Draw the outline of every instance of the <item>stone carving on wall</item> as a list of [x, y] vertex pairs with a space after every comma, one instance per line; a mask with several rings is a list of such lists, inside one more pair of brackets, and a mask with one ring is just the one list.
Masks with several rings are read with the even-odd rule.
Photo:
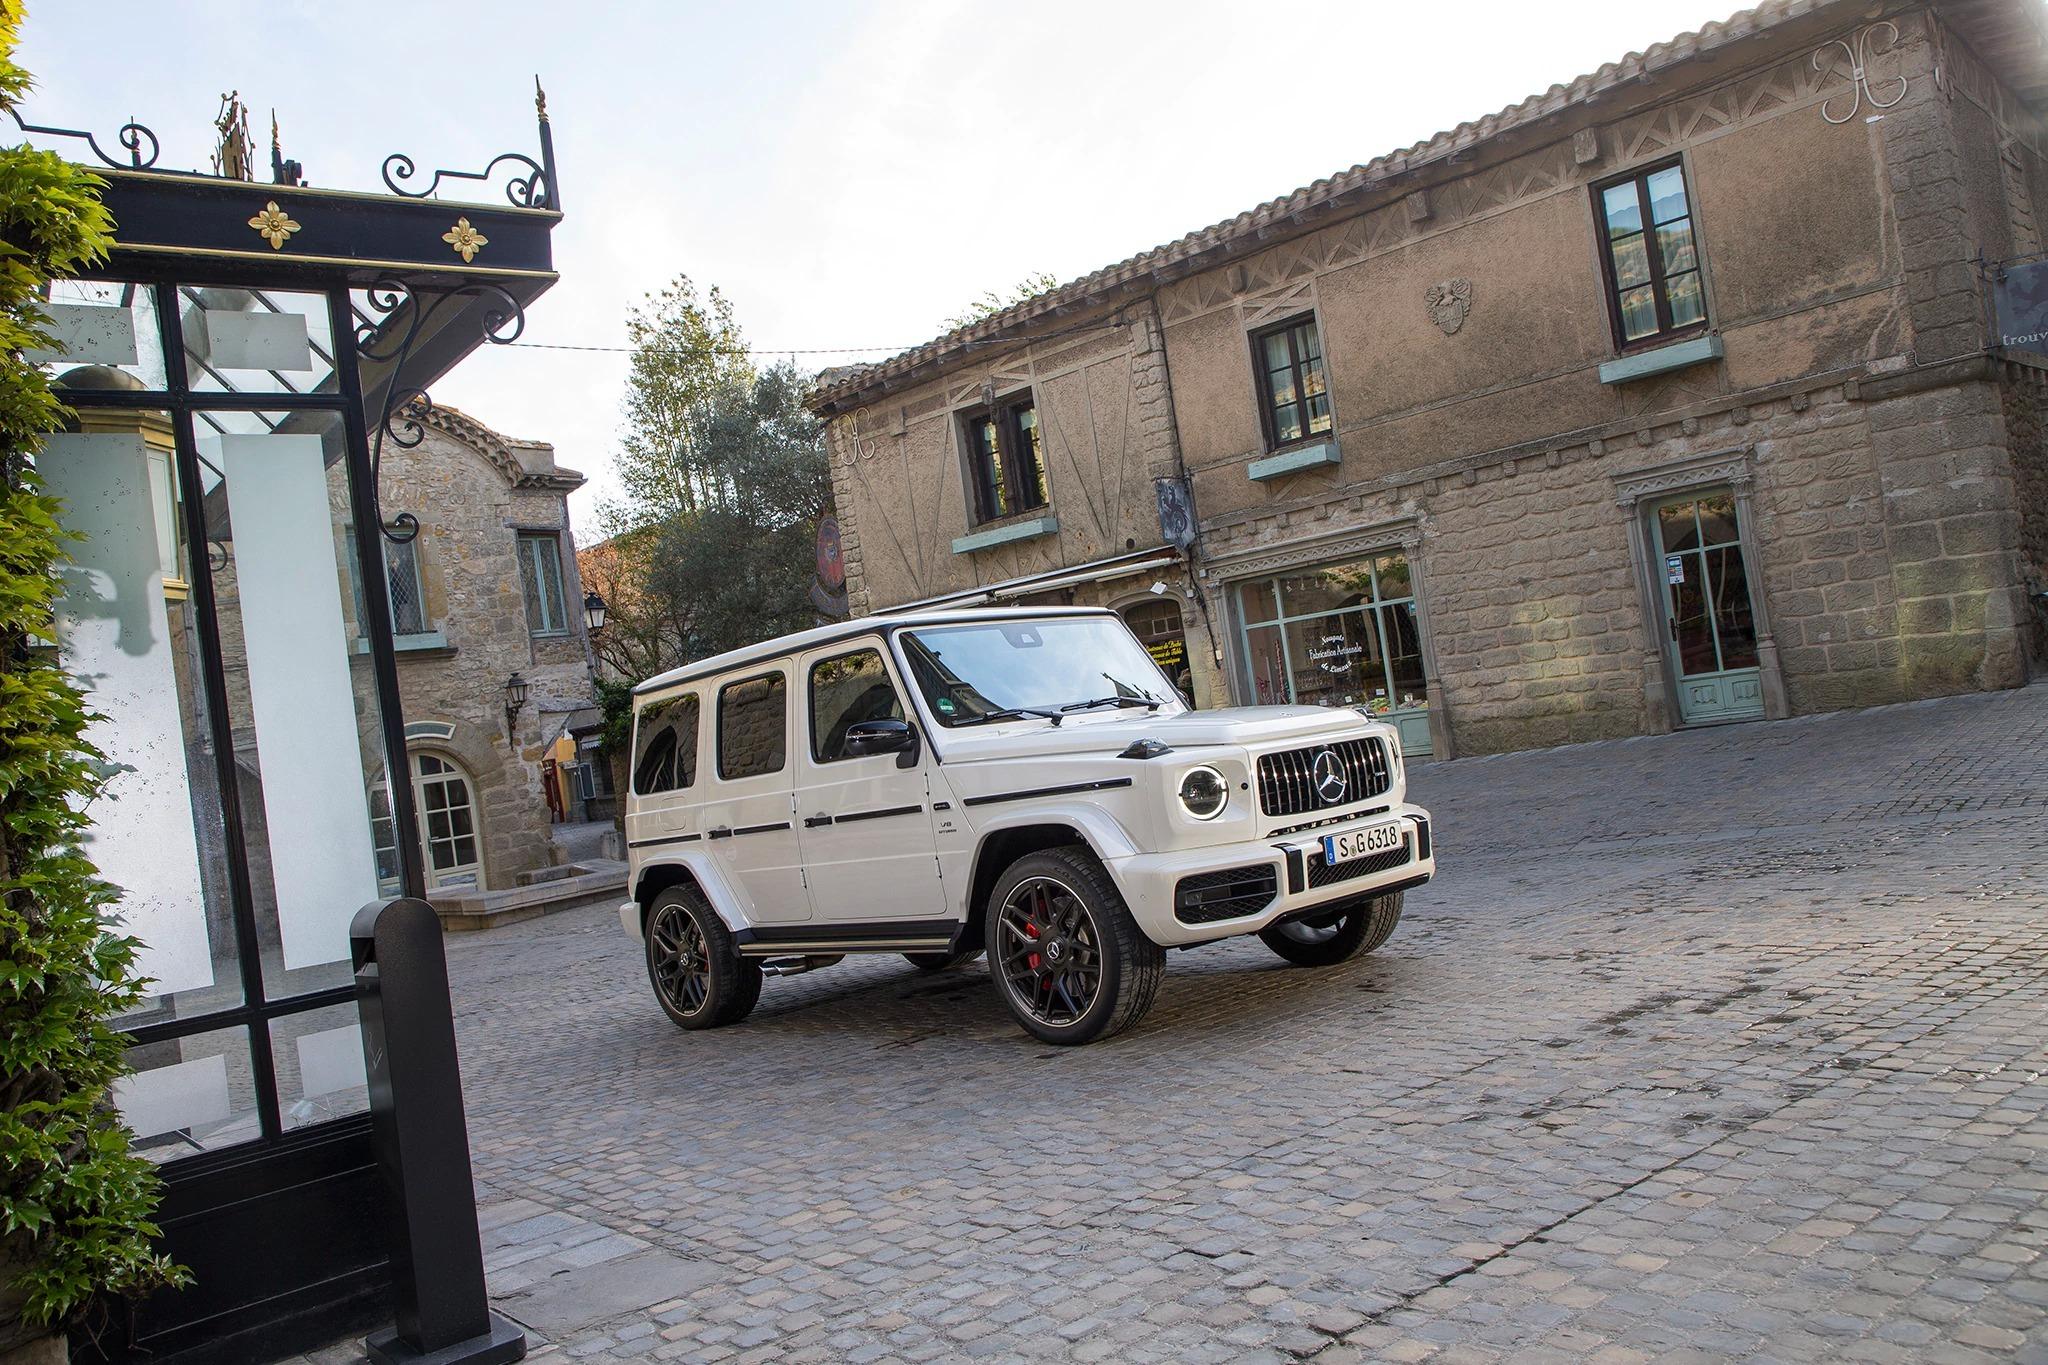
[[1429, 284], [1424, 297], [1431, 320], [1448, 336], [1456, 333], [1463, 325], [1469, 310], [1473, 287], [1469, 278], [1460, 277]]
[[[1829, 124], [1845, 124], [1854, 118], [1865, 100], [1876, 110], [1882, 111], [1899, 103], [1907, 94], [1908, 82], [1903, 75], [1893, 77], [1898, 85], [1888, 98], [1880, 98], [1872, 84], [1868, 68], [1872, 55], [1885, 55], [1896, 50], [1900, 34], [1896, 25], [1887, 20], [1867, 26], [1856, 33], [1852, 41], [1836, 38], [1813, 53], [1812, 62], [1815, 72], [1825, 74], [1839, 62], [1834, 50], [1838, 48], [1848, 57], [1852, 100], [1851, 107], [1839, 117], [1830, 112], [1833, 99], [1822, 104], [1820, 113]], [[1883, 46], [1873, 53], [1872, 40], [1881, 30]]]

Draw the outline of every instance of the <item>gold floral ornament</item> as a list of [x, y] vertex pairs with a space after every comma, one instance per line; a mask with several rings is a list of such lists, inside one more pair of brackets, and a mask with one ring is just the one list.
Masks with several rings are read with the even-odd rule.
[[264, 209], [248, 220], [248, 226], [254, 229], [269, 243], [273, 250], [281, 249], [290, 235], [300, 230], [301, 225], [282, 210], [274, 200], [266, 203]]
[[471, 262], [479, 250], [490, 240], [472, 226], [466, 217], [461, 217], [453, 228], [440, 239], [449, 244], [461, 256], [465, 263]]

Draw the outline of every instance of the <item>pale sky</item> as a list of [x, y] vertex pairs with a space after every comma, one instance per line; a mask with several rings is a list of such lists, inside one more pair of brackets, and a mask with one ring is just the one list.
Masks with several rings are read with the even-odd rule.
[[[1043, 270], [1068, 280], [1731, 13], [1730, 0], [1474, 0], [1460, 4], [1071, 0], [996, 5], [929, 0], [731, 5], [543, 0], [30, 0], [21, 58], [39, 82], [24, 111], [30, 122], [92, 128], [105, 144], [130, 115], [160, 135], [163, 167], [205, 168], [219, 93], [237, 88], [251, 107], [263, 167], [273, 106], [290, 155], [318, 187], [379, 190], [383, 157], [404, 150], [424, 168], [478, 169], [498, 151], [536, 152], [531, 83], [538, 72], [549, 94], [565, 215], [553, 241], [560, 282], [530, 312], [524, 343], [622, 347], [626, 308], [680, 272], [728, 293], [751, 344], [766, 350], [876, 347], [796, 357], [809, 368], [876, 358], [929, 339], [972, 298]], [[480, 350], [433, 392], [508, 435], [554, 442], [560, 462], [591, 476], [570, 505], [587, 542], [619, 430], [626, 356], [531, 345]]]

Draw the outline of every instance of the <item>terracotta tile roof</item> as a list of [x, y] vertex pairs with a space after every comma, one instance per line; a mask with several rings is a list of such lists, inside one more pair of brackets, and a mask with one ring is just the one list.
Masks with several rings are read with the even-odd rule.
[[1388, 178], [1470, 150], [1512, 130], [1555, 115], [1614, 88], [1803, 17], [1845, 4], [1850, 0], [1767, 0], [1756, 6], [1627, 56], [1499, 111], [1313, 183], [1227, 219], [1088, 274], [886, 360], [863, 366], [838, 367], [822, 374], [809, 406], [819, 413], [842, 411], [860, 396], [982, 345], [1009, 340], [1036, 320], [1102, 301], [1154, 276], [1187, 273], [1173, 268], [1198, 263], [1202, 269], [1249, 241], [1262, 245], [1276, 226], [1290, 229], [1348, 197], [1377, 187]]

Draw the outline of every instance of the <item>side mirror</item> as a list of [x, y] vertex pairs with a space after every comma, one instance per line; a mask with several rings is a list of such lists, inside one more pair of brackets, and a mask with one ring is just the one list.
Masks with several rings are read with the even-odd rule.
[[855, 723], [847, 729], [844, 740], [845, 752], [850, 756], [867, 756], [894, 753], [915, 755], [919, 744], [918, 731], [905, 720], [881, 719]]

